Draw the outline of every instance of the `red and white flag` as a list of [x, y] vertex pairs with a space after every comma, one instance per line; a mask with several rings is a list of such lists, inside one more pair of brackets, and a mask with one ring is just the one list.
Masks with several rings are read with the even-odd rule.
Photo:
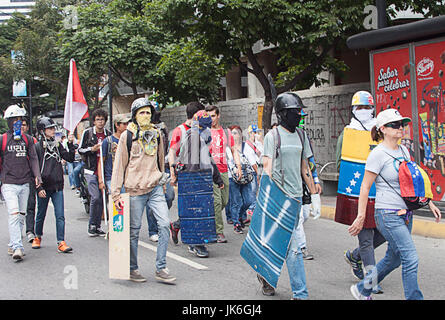
[[67, 91], [65, 108], [64, 113], [64, 122], [63, 126], [70, 132], [73, 132], [81, 120], [89, 117], [88, 110], [88, 106], [84, 97], [81, 86], [75, 61], [74, 59], [70, 59], [70, 72]]

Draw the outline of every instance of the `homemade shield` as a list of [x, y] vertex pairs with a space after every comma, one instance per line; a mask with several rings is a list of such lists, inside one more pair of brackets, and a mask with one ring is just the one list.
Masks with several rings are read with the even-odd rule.
[[[369, 154], [376, 144], [372, 139], [369, 131], [364, 131], [347, 128], [344, 129], [341, 157], [335, 216], [335, 221], [347, 225], [351, 225], [357, 216], [358, 210], [358, 202], [365, 169], [366, 161]], [[375, 196], [376, 195], [375, 184], [373, 184], [369, 193], [366, 217], [364, 224], [364, 228], [375, 228], [374, 214]]]
[[216, 232], [214, 208], [212, 170], [204, 170], [195, 172], [180, 171], [178, 174], [178, 214], [180, 219], [181, 233], [181, 241], [185, 244], [197, 245], [216, 242]]
[[119, 279], [128, 280], [130, 276], [130, 200], [129, 193], [123, 193], [121, 197], [123, 204], [123, 210], [117, 210], [111, 197], [109, 201], [110, 214], [109, 235], [109, 279]]
[[263, 175], [260, 184], [256, 207], [253, 214], [248, 234], [241, 248], [241, 255], [249, 265], [267, 281], [271, 286], [276, 287], [287, 253], [293, 230], [297, 222], [301, 206], [301, 202], [287, 196], [268, 175]]

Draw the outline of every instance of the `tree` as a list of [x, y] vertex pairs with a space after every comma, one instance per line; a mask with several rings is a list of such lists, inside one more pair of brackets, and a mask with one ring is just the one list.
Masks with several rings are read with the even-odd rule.
[[[273, 104], [271, 87], [264, 69], [252, 49], [256, 43], [261, 42], [267, 47], [271, 46], [278, 60], [279, 75], [274, 76], [278, 87], [277, 93], [298, 89], [308, 88], [312, 84], [320, 84], [317, 76], [321, 71], [340, 72], [346, 69], [345, 63], [334, 58], [329, 52], [344, 45], [348, 37], [359, 32], [365, 31], [362, 24], [364, 17], [363, 8], [369, 4], [374, 4], [374, 1], [340, 0], [297, 1], [269, 0], [155, 0], [147, 2], [147, 11], [161, 18], [160, 23], [178, 38], [192, 37], [200, 48], [211, 56], [220, 58], [226, 66], [237, 65], [251, 73], [257, 78], [265, 92], [265, 106], [263, 116], [263, 124], [266, 129], [270, 128]], [[398, 8], [405, 7], [406, 1], [394, 1]], [[250, 67], [245, 66], [241, 60], [243, 56], [248, 58]], [[437, 9], [438, 5], [433, 5], [425, 0], [424, 4]]]

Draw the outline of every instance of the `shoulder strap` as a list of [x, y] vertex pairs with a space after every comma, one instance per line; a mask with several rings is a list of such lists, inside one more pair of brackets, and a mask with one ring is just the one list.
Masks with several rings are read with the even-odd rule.
[[272, 164], [272, 174], [275, 161], [276, 158], [280, 156], [280, 167], [281, 180], [281, 184], [284, 185], [284, 174], [282, 162], [282, 158], [280, 155], [281, 147], [281, 138], [279, 133], [278, 128], [274, 128], [272, 131], [274, 139], [274, 144], [275, 148], [273, 153]]
[[2, 141], [2, 148], [1, 146], [2, 153], [6, 150], [7, 140], [7, 133], [3, 133], [1, 137]]
[[296, 130], [299, 136], [302, 146], [302, 155], [303, 157], [303, 153], [305, 144], [305, 137], [303, 129], [297, 127]]
[[127, 144], [128, 158], [130, 158], [130, 156], [132, 145], [133, 140], [132, 137], [132, 132], [129, 130], [127, 130]]

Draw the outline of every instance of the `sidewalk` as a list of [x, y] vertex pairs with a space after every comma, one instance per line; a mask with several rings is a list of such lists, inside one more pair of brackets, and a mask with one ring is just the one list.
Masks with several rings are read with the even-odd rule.
[[[445, 239], [445, 213], [442, 213], [442, 219], [440, 223], [436, 223], [434, 218], [424, 217], [416, 215], [415, 214], [414, 219], [412, 233], [417, 235], [434, 238]], [[327, 219], [334, 220], [335, 214], [336, 196], [323, 196], [322, 194], [321, 198], [322, 208], [321, 213], [321, 217]]]

